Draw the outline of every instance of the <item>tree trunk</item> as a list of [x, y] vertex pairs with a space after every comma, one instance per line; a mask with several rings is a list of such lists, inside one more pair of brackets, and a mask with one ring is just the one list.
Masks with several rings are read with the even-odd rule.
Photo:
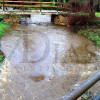
[[91, 18], [95, 17], [95, 13], [94, 9], [93, 0], [91, 0], [89, 1], [90, 11], [90, 16]]

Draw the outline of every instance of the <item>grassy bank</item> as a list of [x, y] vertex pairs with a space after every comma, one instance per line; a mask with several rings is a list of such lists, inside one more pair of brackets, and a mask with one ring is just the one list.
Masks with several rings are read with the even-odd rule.
[[[7, 29], [11, 26], [5, 23], [1, 23], [0, 21], [0, 39], [4, 34], [6, 29]], [[0, 49], [0, 65], [4, 59], [4, 55], [2, 51]]]
[[1, 23], [0, 21], [0, 37], [4, 35], [5, 30], [9, 28], [11, 26], [5, 23]]
[[95, 19], [97, 20], [94, 20], [92, 24], [83, 26], [78, 32], [78, 34], [82, 35], [94, 42], [96, 45], [100, 47], [100, 20], [99, 19]]

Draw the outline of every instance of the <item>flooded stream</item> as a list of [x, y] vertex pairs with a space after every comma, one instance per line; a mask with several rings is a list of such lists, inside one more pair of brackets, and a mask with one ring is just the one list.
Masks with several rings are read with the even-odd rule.
[[[0, 100], [60, 100], [64, 95], [68, 93], [73, 89], [78, 86], [87, 79], [99, 70], [99, 61], [100, 49], [97, 47], [90, 41], [84, 37], [81, 36], [75, 33], [70, 30], [65, 26], [57, 26], [52, 24], [50, 20], [51, 20], [50, 15], [33, 15], [29, 18], [22, 18], [23, 22], [18, 26], [10, 29], [4, 37], [2, 38], [1, 43], [1, 49], [5, 55], [6, 57], [5, 62], [4, 60], [3, 66], [0, 77]], [[90, 89], [93, 90], [91, 91], [98, 93], [100, 89], [99, 87], [100, 83], [98, 83]]]

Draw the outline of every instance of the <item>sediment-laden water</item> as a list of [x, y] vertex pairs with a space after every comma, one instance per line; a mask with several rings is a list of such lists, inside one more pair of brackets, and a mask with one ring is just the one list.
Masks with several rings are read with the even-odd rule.
[[[92, 42], [85, 38], [79, 35], [78, 35], [70, 30], [65, 26], [59, 26], [53, 25], [50, 21], [50, 16], [48, 15], [35, 15], [28, 18], [22, 18], [23, 22], [18, 26], [13, 28], [2, 38], [1, 43], [1, 49], [4, 53], [6, 57], [6, 58], [3, 64], [3, 68], [1, 68], [0, 83], [0, 100], [60, 100], [60, 98], [82, 83], [83, 82], [99, 70], [99, 59], [100, 49], [93, 44]], [[100, 89], [99, 88], [99, 83], [98, 83], [93, 87], [90, 89], [97, 94]]]

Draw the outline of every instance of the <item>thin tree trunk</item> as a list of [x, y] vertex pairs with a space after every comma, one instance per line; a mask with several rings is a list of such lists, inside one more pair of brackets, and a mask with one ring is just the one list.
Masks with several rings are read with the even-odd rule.
[[93, 2], [93, 0], [90, 0], [89, 4], [90, 8], [90, 17], [93, 17], [91, 18], [95, 17], [94, 7]]

